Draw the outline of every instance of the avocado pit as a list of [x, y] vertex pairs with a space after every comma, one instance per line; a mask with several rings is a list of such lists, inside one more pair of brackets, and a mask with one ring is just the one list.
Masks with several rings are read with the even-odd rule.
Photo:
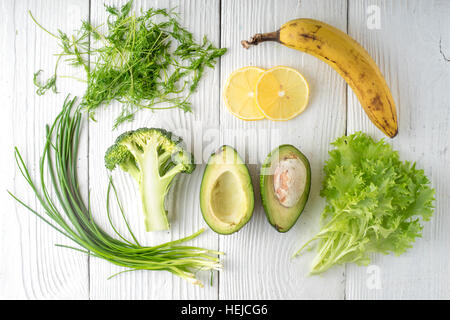
[[277, 165], [274, 171], [274, 191], [278, 200], [282, 206], [289, 208], [295, 205], [305, 190], [306, 180], [306, 169], [303, 163], [298, 158], [294, 157], [292, 158], [287, 158], [280, 161]]

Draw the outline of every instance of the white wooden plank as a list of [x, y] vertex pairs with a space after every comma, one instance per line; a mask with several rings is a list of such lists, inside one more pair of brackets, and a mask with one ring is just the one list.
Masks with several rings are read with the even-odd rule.
[[[43, 213], [36, 200], [14, 164], [12, 145], [18, 146], [34, 178], [38, 173], [38, 164], [45, 138], [45, 124], [50, 123], [61, 109], [65, 94], [56, 95], [49, 93], [41, 98], [36, 95], [33, 83], [33, 74], [41, 68], [45, 70], [45, 77], [50, 76], [57, 58], [52, 55], [60, 50], [54, 39], [37, 27], [28, 15], [28, 9], [50, 30], [55, 31], [59, 28], [64, 31], [72, 30], [74, 20], [86, 19], [88, 15], [88, 1], [73, 1], [63, 2], [43, 1], [2, 1], [0, 7], [2, 19], [2, 50], [1, 69], [2, 97], [6, 98], [4, 112], [1, 122], [3, 136], [1, 146], [6, 158], [7, 164], [2, 167], [2, 181], [8, 184], [8, 188], [33, 207]], [[72, 299], [88, 298], [87, 257], [69, 250], [55, 247], [55, 243], [72, 244], [11, 199], [3, 199], [4, 195], [2, 190], [2, 199], [7, 205], [7, 211], [0, 218], [1, 229], [0, 276], [0, 297], [12, 299], [18, 298], [45, 299], [59, 298]], [[86, 152], [80, 152], [80, 170], [87, 167]], [[70, 91], [77, 94], [83, 86], [79, 84], [71, 84]], [[62, 83], [59, 89], [63, 93], [67, 87]]]
[[[201, 163], [203, 130], [211, 126], [218, 127], [219, 89], [219, 68], [215, 70], [207, 70], [198, 90], [192, 97], [193, 113], [186, 114], [177, 110], [167, 110], [154, 112], [146, 111], [139, 113], [133, 122], [121, 125], [117, 130], [111, 131], [112, 124], [120, 109], [119, 103], [114, 103], [106, 110], [101, 110], [97, 115], [97, 123], [90, 123], [90, 185], [103, 186], [92, 191], [94, 210], [102, 224], [107, 227], [107, 222], [104, 210], [107, 176], [103, 161], [104, 153], [121, 132], [142, 127], [161, 127], [180, 135], [187, 143], [188, 148], [193, 151], [197, 161]], [[96, 299], [112, 298], [117, 299], [218, 299], [217, 272], [213, 285], [209, 285], [210, 273], [199, 274], [200, 279], [206, 284], [204, 289], [164, 272], [151, 272], [147, 271], [126, 273], [110, 280], [105, 280], [111, 275], [123, 269], [96, 259], [91, 259], [91, 298]], [[199, 166], [193, 174], [181, 176], [171, 190], [167, 203], [172, 225], [170, 232], [145, 233], [143, 219], [139, 205], [139, 199], [135, 183], [124, 173], [117, 170], [113, 175], [129, 217], [133, 229], [140, 240], [147, 244], [157, 244], [187, 236], [206, 226], [201, 216], [198, 200], [203, 167]], [[217, 45], [219, 44], [219, 1], [207, 1], [203, 0], [187, 1], [135, 1], [134, 10], [146, 9], [150, 7], [161, 8], [177, 8], [183, 23], [200, 42], [204, 34]], [[217, 250], [218, 246], [217, 236], [212, 231], [207, 231], [190, 244]], [[102, 1], [92, 1], [91, 14], [92, 21], [98, 24], [104, 22], [106, 17]], [[119, 221], [119, 213], [116, 209], [113, 213], [114, 221]], [[126, 1], [108, 1], [108, 4], [121, 5]], [[125, 230], [122, 224], [121, 230]]]
[[13, 122], [14, 102], [15, 98], [13, 94], [14, 82], [15, 50], [14, 51], [15, 36], [14, 13], [14, 5], [13, 1], [2, 1], [0, 4], [0, 18], [3, 22], [0, 32], [0, 38], [2, 50], [0, 50], [0, 59], [1, 67], [3, 71], [0, 75], [0, 95], [4, 100], [4, 116], [0, 118], [0, 134], [2, 138], [0, 141], [0, 147], [6, 151], [0, 161], [0, 167], [1, 185], [0, 200], [4, 205], [3, 212], [0, 216], [0, 262], [8, 261], [8, 263], [0, 263], [0, 299], [26, 298], [26, 293], [23, 286], [17, 285], [21, 283], [22, 274], [17, 267], [21, 265], [20, 244], [21, 237], [17, 231], [20, 227], [17, 220], [16, 213], [16, 204], [5, 191], [5, 189], [14, 190], [13, 180], [15, 171], [13, 149], [14, 145], [13, 136]]
[[[389, 141], [404, 159], [417, 162], [418, 167], [424, 169], [436, 190], [436, 211], [432, 220], [424, 225], [423, 238], [416, 241], [413, 248], [400, 257], [375, 255], [370, 268], [348, 265], [347, 270], [346, 297], [350, 299], [450, 299], [450, 257], [448, 253], [450, 238], [448, 231], [450, 224], [449, 210], [450, 206], [448, 180], [450, 176], [450, 170], [447, 165], [450, 159], [448, 138], [450, 113], [449, 99], [450, 63], [447, 59], [450, 55], [450, 5], [448, 1], [351, 1], [349, 11], [349, 34], [362, 44], [375, 59], [386, 78], [396, 102], [399, 118], [399, 133], [397, 137]], [[348, 133], [361, 130], [376, 138], [382, 138], [383, 134], [370, 123], [353, 93], [349, 88]], [[379, 7], [381, 17], [381, 29], [368, 29], [366, 24], [367, 12], [373, 15], [374, 9], [368, 5]]]
[[[253, 65], [265, 68], [281, 65], [292, 67], [302, 72], [310, 85], [311, 95], [308, 109], [301, 115], [290, 121], [277, 123], [266, 120], [255, 122], [245, 122], [232, 116], [221, 102], [220, 120], [222, 142], [235, 146], [239, 153], [251, 163], [250, 170], [253, 177], [256, 201], [254, 215], [250, 222], [238, 233], [228, 236], [220, 236], [220, 250], [226, 251], [225, 270], [220, 276], [220, 287], [219, 294], [221, 299], [335, 299], [344, 297], [344, 268], [337, 268], [321, 276], [307, 276], [314, 252], [308, 252], [295, 259], [290, 259], [298, 248], [318, 231], [320, 214], [324, 206], [324, 201], [319, 196], [323, 165], [326, 159], [330, 141], [345, 133], [346, 99], [346, 86], [344, 81], [326, 64], [311, 56], [282, 46], [275, 43], [264, 43], [247, 51], [241, 48], [240, 40], [250, 38], [254, 33], [275, 31], [289, 20], [302, 17], [310, 17], [327, 22], [345, 31], [346, 27], [346, 1], [237, 1], [227, 0], [222, 2], [222, 46], [229, 48], [230, 54], [222, 60], [221, 71], [221, 81], [223, 85], [231, 72], [243, 66]], [[288, 233], [282, 234], [274, 230], [266, 220], [260, 201], [258, 176], [260, 164], [272, 149], [283, 143], [290, 143], [301, 149], [309, 159], [312, 167], [312, 187], [309, 203], [296, 224]]]

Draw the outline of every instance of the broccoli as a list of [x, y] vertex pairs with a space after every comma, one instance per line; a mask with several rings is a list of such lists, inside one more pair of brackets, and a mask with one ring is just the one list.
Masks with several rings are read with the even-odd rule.
[[142, 201], [142, 207], [145, 218], [145, 226], [147, 231], [165, 230], [169, 229], [169, 224], [165, 207], [165, 197], [169, 190], [174, 177], [181, 172], [190, 174], [195, 168], [193, 157], [183, 148], [181, 139], [173, 135], [169, 132], [163, 129], [153, 128], [142, 128], [140, 129], [126, 132], [120, 135], [112, 146], [107, 149], [105, 156], [105, 165], [107, 169], [112, 170], [118, 165], [124, 171], [128, 172], [138, 183]]

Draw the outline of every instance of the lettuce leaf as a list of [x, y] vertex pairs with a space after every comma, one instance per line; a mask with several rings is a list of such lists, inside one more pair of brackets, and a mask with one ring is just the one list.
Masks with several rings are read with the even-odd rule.
[[326, 200], [326, 206], [322, 214], [322, 229], [298, 251], [297, 256], [309, 243], [318, 240], [317, 254], [312, 263], [311, 273], [316, 274], [324, 272], [334, 265], [354, 262], [360, 265], [369, 265], [371, 253], [379, 253], [400, 255], [410, 248], [417, 237], [421, 237], [423, 227], [420, 221], [428, 221], [432, 215], [435, 190], [431, 188], [429, 179], [425, 175], [423, 170], [417, 170], [414, 163], [400, 161], [398, 154], [383, 139], [377, 142], [364, 133], [359, 132], [352, 135], [339, 138], [333, 143], [335, 149], [329, 152], [329, 159], [324, 167], [325, 175], [321, 194]]

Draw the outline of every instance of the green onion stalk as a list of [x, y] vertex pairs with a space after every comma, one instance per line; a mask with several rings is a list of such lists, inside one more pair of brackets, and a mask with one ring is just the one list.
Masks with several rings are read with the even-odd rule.
[[[33, 179], [17, 147], [15, 149], [15, 159], [21, 173], [29, 185], [43, 209], [43, 214], [37, 211], [8, 191], [14, 199], [53, 228], [77, 244], [79, 246], [56, 245], [58, 246], [73, 249], [108, 261], [126, 269], [111, 276], [112, 277], [127, 271], [144, 270], [157, 270], [168, 271], [194, 284], [204, 286], [196, 277], [196, 272], [202, 270], [218, 270], [222, 267], [218, 256], [224, 253], [197, 247], [182, 244], [200, 235], [204, 229], [184, 238], [154, 246], [141, 246], [133, 233], [125, 216], [123, 208], [119, 200], [117, 191], [110, 177], [107, 190], [106, 211], [109, 222], [117, 237], [112, 236], [106, 232], [95, 222], [91, 209], [89, 196], [86, 204], [82, 198], [77, 175], [77, 155], [83, 118], [79, 105], [75, 107], [76, 98], [71, 99], [67, 96], [62, 110], [51, 126], [46, 125], [46, 141], [39, 165], [39, 179]], [[110, 211], [111, 198], [115, 198], [128, 231], [132, 240], [129, 240], [119, 232], [112, 222]]]

